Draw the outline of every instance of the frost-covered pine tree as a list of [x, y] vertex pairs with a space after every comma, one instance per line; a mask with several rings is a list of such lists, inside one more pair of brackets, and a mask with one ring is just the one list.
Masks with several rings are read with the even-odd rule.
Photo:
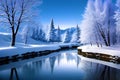
[[117, 44], [120, 44], [120, 0], [117, 0], [116, 7], [117, 5], [117, 10], [115, 12], [114, 19], [116, 20], [116, 24], [115, 22], [116, 26], [116, 36]]
[[73, 34], [72, 37], [71, 42], [79, 43], [80, 41], [80, 29], [78, 25], [76, 26], [76, 30]]
[[80, 41], [83, 43], [91, 43], [91, 44], [95, 43], [95, 21], [96, 23], [95, 18], [95, 11], [94, 0], [88, 0], [87, 6], [85, 10], [85, 12], [83, 16], [83, 19], [80, 26], [81, 26], [81, 30]]
[[54, 23], [53, 19], [52, 19], [49, 32], [48, 35], [48, 41], [51, 42], [55, 42], [56, 41], [56, 37], [55, 30]]
[[40, 28], [39, 31], [38, 39], [41, 41], [46, 41], [45, 35], [46, 36], [44, 31]]
[[77, 41], [79, 44], [80, 40], [80, 29], [78, 25], [77, 24], [76, 30], [77, 34], [76, 32], [77, 37]]
[[60, 27], [58, 25], [58, 28], [56, 32], [56, 41], [59, 42], [61, 41], [61, 36], [60, 31]]
[[35, 26], [37, 27], [33, 27], [32, 31], [33, 29], [32, 33], [33, 32], [31, 37], [36, 40], [42, 41], [46, 41], [45, 34], [45, 33], [41, 28], [41, 26]]
[[70, 35], [71, 37], [70, 33], [69, 29], [68, 29], [65, 34], [64, 39], [64, 43], [69, 43], [71, 40], [71, 38]]
[[24, 44], [27, 44], [28, 39], [29, 31], [30, 30], [28, 26], [26, 26], [23, 28], [21, 33]]
[[32, 36], [31, 37], [36, 40], [38, 40], [39, 32], [39, 27], [37, 26], [35, 27], [33, 27], [32, 32]]

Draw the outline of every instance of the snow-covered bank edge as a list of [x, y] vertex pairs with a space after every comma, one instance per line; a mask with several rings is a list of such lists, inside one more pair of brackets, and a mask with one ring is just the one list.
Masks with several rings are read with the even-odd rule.
[[101, 60], [109, 62], [117, 63], [120, 64], [120, 48], [119, 50], [120, 47], [116, 46], [118, 47], [113, 46], [115, 47], [111, 46], [113, 47], [108, 47], [102, 46], [104, 47], [97, 47], [96, 45], [90, 46], [92, 45], [86, 45], [78, 47], [78, 54], [88, 58], [92, 58]]
[[75, 47], [76, 48], [81, 44], [73, 43], [65, 43], [61, 44], [63, 43], [59, 44], [56, 44], [52, 43], [54, 44], [42, 45], [32, 45], [34, 44], [28, 45], [23, 45], [15, 47], [1, 47], [0, 50], [0, 57], [9, 56], [15, 55], [19, 54], [20, 55], [24, 53], [31, 52], [36, 52], [41, 51], [52, 50], [50, 51], [55, 50], [65, 49], [74, 48]]
[[56, 44], [50, 45], [32, 45], [26, 46], [22, 47], [24, 46], [20, 47], [5, 47], [0, 49], [0, 65], [8, 63], [12, 61], [19, 61], [19, 59], [28, 59], [36, 57], [41, 56], [47, 55], [51, 53], [63, 50], [75, 48], [76, 48], [76, 50], [79, 45], [75, 43], [73, 44], [74, 43], [69, 44], [71, 43], [67, 44], [58, 44], [54, 45]]
[[[23, 65], [29, 62], [29, 63], [39, 61], [44, 59], [47, 58], [53, 57], [58, 55], [64, 52], [69, 52], [69, 50], [63, 50], [65, 51], [55, 52], [51, 53], [53, 54], [49, 54], [45, 56], [40, 56], [33, 58], [22, 60], [16, 62], [8, 63], [10, 64], [0, 65], [0, 71], [1, 71], [13, 68], [15, 67], [16, 68], [22, 67]], [[73, 53], [78, 51], [76, 50], [72, 50]], [[70, 51], [71, 53], [71, 50]]]
[[101, 64], [112, 67], [118, 69], [120, 69], [120, 64], [117, 64], [113, 63], [100, 60], [89, 58], [84, 57], [80, 55], [78, 56], [82, 59], [81, 60], [89, 61], [95, 63]]
[[48, 50], [56, 50], [60, 49], [60, 47], [56, 45], [28, 45], [30, 46], [18, 47], [4, 47], [0, 49], [0, 57], [9, 56], [11, 56], [19, 54], [20, 55], [24, 53], [31, 52], [45, 51]]
[[82, 50], [82, 52], [88, 52], [99, 53], [106, 54], [114, 56], [116, 56], [120, 57], [120, 46], [116, 46], [106, 47], [107, 46], [99, 47], [95, 46], [97, 45], [90, 46], [92, 45], [83, 45], [85, 46], [81, 46], [77, 48]]

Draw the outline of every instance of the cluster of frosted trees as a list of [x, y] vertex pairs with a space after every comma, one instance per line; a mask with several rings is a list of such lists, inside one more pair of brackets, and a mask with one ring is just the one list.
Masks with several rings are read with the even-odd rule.
[[32, 32], [32, 36], [31, 37], [36, 40], [46, 41], [44, 40], [46, 40], [45, 37], [45, 32], [38, 26], [37, 26], [33, 28]]
[[49, 32], [48, 31], [47, 41], [50, 42], [61, 42], [61, 38], [59, 25], [57, 30], [56, 28], [55, 30], [54, 23], [53, 19], [52, 19]]
[[116, 5], [111, 1], [113, 0], [88, 0], [88, 2], [85, 12], [83, 16], [83, 19], [81, 23], [81, 42], [84, 43], [88, 43], [92, 45], [93, 44], [98, 44], [96, 45], [101, 46], [104, 45], [109, 46], [120, 43], [120, 0], [117, 0]]
[[61, 37], [61, 30], [60, 29], [58, 25], [58, 29], [55, 29], [53, 20], [51, 21], [50, 30], [48, 34], [47, 41], [52, 42], [62, 42], [66, 43], [73, 42], [80, 42], [80, 30], [78, 26], [79, 25], [77, 25], [75, 33], [72, 35], [71, 34], [70, 29], [67, 29], [65, 34], [64, 37], [62, 37], [63, 38], [64, 38], [62, 41]]
[[[74, 33], [71, 33], [71, 29], [66, 29], [64, 35], [63, 34], [63, 33], [59, 26], [58, 27], [57, 29], [55, 28], [53, 18], [50, 25], [48, 28], [49, 29], [48, 32], [46, 32], [42, 29], [42, 25], [32, 25], [32, 29], [31, 30], [27, 27], [29, 26], [25, 26], [22, 31], [22, 37], [24, 41], [25, 45], [26, 44], [28, 40], [27, 40], [30, 35], [33, 39], [40, 41], [49, 42], [62, 42], [66, 43], [73, 42], [80, 42], [80, 29], [77, 24], [77, 28], [76, 26]], [[28, 34], [31, 33], [33, 34]]]

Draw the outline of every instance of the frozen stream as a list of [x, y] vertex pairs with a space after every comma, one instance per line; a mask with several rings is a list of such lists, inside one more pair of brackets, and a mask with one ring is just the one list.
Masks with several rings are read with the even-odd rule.
[[12, 63], [5, 65], [0, 65], [0, 80], [17, 80], [17, 77], [20, 80], [120, 80], [119, 75], [120, 77], [120, 69], [116, 69], [108, 66], [97, 63], [92, 62], [84, 60], [77, 54], [77, 50], [70, 50], [68, 51], [63, 51], [54, 53], [46, 56], [34, 58], [32, 59], [20, 61]]

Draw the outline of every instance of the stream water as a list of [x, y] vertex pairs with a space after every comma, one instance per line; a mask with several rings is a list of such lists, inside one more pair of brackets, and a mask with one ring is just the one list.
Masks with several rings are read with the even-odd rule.
[[[78, 50], [72, 50], [68, 51], [63, 51], [54, 53], [51, 55], [47, 55], [49, 56], [39, 59], [37, 57], [36, 61], [30, 61], [19, 63], [22, 65], [18, 67], [9, 68], [9, 65], [8, 68], [4, 69], [0, 69], [0, 80], [33, 80], [120, 80], [120, 70], [104, 65], [98, 63], [94, 63], [89, 61], [82, 60], [80, 56], [78, 56], [77, 51]], [[1, 68], [1, 65], [0, 67]]]

